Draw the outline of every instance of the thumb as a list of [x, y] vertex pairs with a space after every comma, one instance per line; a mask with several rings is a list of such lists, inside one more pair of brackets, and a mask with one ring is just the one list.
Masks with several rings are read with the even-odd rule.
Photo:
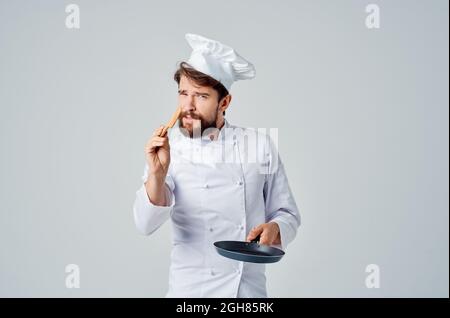
[[261, 225], [254, 227], [249, 233], [247, 237], [247, 241], [249, 242], [257, 237], [263, 232], [263, 228], [262, 223]]

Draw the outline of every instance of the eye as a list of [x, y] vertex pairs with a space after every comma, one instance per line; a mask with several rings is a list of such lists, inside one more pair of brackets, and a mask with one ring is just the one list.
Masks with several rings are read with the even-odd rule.
[[205, 95], [199, 95], [200, 99], [205, 100], [207, 99], [207, 96]]

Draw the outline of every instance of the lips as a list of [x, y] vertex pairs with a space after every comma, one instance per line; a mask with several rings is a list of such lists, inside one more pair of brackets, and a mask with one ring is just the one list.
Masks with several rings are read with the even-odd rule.
[[185, 124], [186, 123], [192, 124], [194, 120], [198, 120], [201, 119], [197, 116], [190, 114], [186, 114], [183, 116], [183, 120]]
[[191, 124], [193, 123], [193, 118], [190, 116], [187, 116], [183, 117], [183, 119], [184, 123]]

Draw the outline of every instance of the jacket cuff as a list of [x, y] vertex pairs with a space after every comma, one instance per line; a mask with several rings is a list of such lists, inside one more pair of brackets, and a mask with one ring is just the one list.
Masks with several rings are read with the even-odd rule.
[[156, 205], [151, 202], [149, 198], [146, 190], [145, 185], [142, 185], [140, 189], [137, 192], [138, 196], [140, 196], [143, 200], [141, 201], [147, 202], [144, 204], [148, 207], [155, 209], [161, 209], [161, 211], [166, 210], [170, 210], [174, 207], [175, 203], [174, 197], [170, 192], [167, 187], [166, 185], [165, 187], [166, 201], [170, 202], [169, 206], [164, 206]]
[[294, 229], [289, 221], [285, 219], [285, 216], [281, 215], [280, 215], [268, 222], [274, 222], [278, 224], [280, 231], [281, 246], [278, 246], [284, 251], [287, 247], [290, 242], [292, 242], [295, 237], [296, 233], [296, 229]]

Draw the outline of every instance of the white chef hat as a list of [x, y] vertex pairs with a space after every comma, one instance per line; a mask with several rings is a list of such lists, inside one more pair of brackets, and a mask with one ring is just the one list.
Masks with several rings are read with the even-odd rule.
[[232, 48], [214, 40], [209, 39], [199, 35], [189, 33], [184, 36], [193, 50], [187, 63], [196, 70], [210, 76], [220, 82], [229, 92], [233, 82], [238, 80], [251, 79], [255, 77], [255, 69], [253, 65], [241, 56]]

